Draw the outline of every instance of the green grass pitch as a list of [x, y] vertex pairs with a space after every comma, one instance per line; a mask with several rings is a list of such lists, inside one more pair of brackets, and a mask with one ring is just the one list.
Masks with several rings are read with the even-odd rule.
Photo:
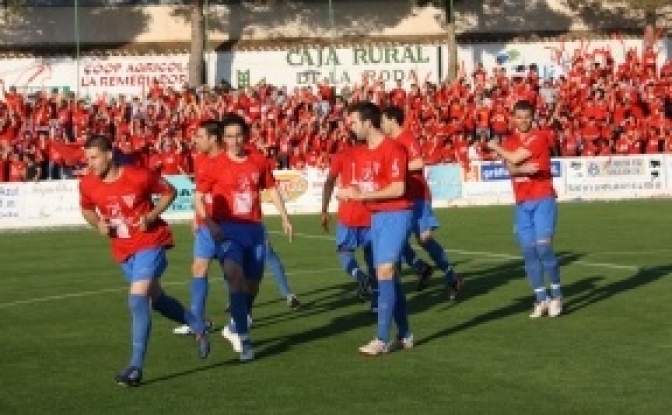
[[[269, 275], [265, 278], [255, 311], [253, 334], [259, 359], [242, 365], [218, 331], [214, 334], [211, 358], [199, 361], [193, 340], [171, 334], [174, 325], [155, 314], [143, 386], [131, 390], [116, 386], [112, 377], [128, 362], [130, 335], [125, 283], [110, 256], [107, 242], [90, 229], [0, 234], [0, 414], [542, 414], [668, 414], [672, 405], [670, 390], [672, 375], [672, 306], [672, 219], [669, 200], [625, 202], [561, 204], [556, 249], [561, 258], [567, 313], [556, 319], [529, 320], [532, 298], [512, 234], [512, 208], [508, 206], [450, 209], [437, 211], [442, 226], [437, 235], [467, 283], [462, 299], [453, 305], [445, 300], [438, 272], [427, 291], [415, 293], [415, 277], [407, 272], [404, 278], [417, 347], [377, 358], [358, 356], [356, 348], [373, 338], [375, 318], [354, 296], [355, 285], [338, 267], [332, 236], [322, 233], [316, 216], [298, 216], [294, 219], [297, 236], [293, 244], [286, 241], [275, 218], [267, 220], [274, 244], [288, 271], [291, 287], [305, 305], [300, 311], [289, 311]], [[163, 281], [167, 291], [188, 304], [191, 250], [190, 228], [186, 225], [175, 225], [177, 247], [170, 252], [170, 264]], [[228, 319], [219, 269], [212, 268], [208, 312], [218, 328]]]

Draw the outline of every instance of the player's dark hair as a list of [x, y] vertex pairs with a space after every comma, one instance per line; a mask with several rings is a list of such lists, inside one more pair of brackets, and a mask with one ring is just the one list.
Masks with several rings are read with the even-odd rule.
[[387, 106], [383, 111], [384, 116], [389, 119], [394, 120], [401, 127], [404, 123], [405, 117], [404, 110], [397, 106]]
[[198, 126], [199, 128], [203, 128], [206, 132], [208, 136], [215, 136], [218, 143], [221, 143], [223, 139], [223, 128], [220, 122], [216, 120], [212, 119], [208, 119], [200, 122]]
[[382, 112], [380, 108], [375, 104], [367, 101], [364, 101], [353, 104], [348, 111], [351, 113], [358, 113], [359, 117], [362, 122], [366, 121], [370, 121], [373, 127], [379, 129], [381, 126]]
[[530, 101], [526, 100], [520, 100], [514, 105], [513, 110], [514, 112], [519, 111], [524, 111], [529, 112], [534, 115], [534, 110], [535, 110], [533, 105]]
[[111, 140], [107, 137], [103, 135], [98, 134], [94, 134], [89, 137], [84, 144], [83, 149], [97, 149], [103, 152], [109, 152], [113, 150], [113, 145]]
[[248, 124], [243, 117], [235, 113], [230, 112], [225, 114], [220, 122], [222, 133], [226, 127], [233, 126], [239, 126], [243, 134], [245, 140], [249, 139], [250, 128]]

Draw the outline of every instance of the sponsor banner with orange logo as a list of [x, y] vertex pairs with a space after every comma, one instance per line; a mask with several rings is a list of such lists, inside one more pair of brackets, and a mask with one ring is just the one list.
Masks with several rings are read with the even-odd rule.
[[[279, 191], [285, 203], [289, 213], [316, 213], [320, 211], [321, 207], [323, 186], [327, 176], [328, 171], [319, 169], [311, 168], [299, 171], [287, 170], [279, 170], [274, 172]], [[265, 214], [277, 214], [277, 211], [271, 202], [268, 192], [262, 193], [262, 207]], [[336, 209], [336, 203], [332, 203], [330, 209]]]

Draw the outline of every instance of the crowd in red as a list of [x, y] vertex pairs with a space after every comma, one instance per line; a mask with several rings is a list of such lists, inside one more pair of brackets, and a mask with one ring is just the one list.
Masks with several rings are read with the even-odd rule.
[[265, 84], [233, 91], [224, 83], [211, 89], [207, 86], [177, 90], [154, 83], [149, 89], [146, 97], [104, 96], [89, 104], [70, 95], [45, 92], [29, 98], [11, 87], [7, 90], [0, 80], [4, 98], [0, 103], [0, 183], [75, 177], [83, 168], [82, 144], [90, 134], [106, 134], [114, 139], [120, 159], [149, 166], [167, 175], [192, 173], [193, 132], [201, 120], [218, 117], [227, 112], [238, 112], [251, 122], [251, 141], [266, 154], [278, 169], [327, 168], [331, 154], [351, 144], [351, 135], [345, 119], [348, 103], [369, 99], [382, 105], [397, 105], [406, 109], [406, 126], [414, 132], [421, 142], [427, 164], [461, 163], [467, 167], [474, 160], [493, 159], [485, 144], [487, 139], [507, 135], [510, 127], [510, 107], [520, 99], [530, 100], [538, 109], [538, 127], [548, 133], [550, 150], [557, 156], [586, 156], [672, 152], [672, 61], [658, 62], [656, 53], [650, 48], [640, 54], [631, 49], [623, 62], [615, 62], [608, 50], [576, 51], [566, 74], [556, 79], [542, 80], [534, 66], [511, 74], [502, 68], [494, 68], [490, 74], [481, 65], [471, 74], [461, 74], [458, 80], [437, 85], [418, 82], [407, 90], [400, 85], [386, 91], [383, 81], [369, 79], [337, 91], [326, 83], [311, 87], [289, 89]]

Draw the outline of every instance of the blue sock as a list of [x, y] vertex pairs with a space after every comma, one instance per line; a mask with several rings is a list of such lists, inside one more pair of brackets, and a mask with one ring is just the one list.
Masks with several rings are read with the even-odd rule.
[[248, 314], [251, 315], [252, 313], [253, 306], [257, 295], [255, 294], [247, 294], [247, 298]]
[[285, 298], [291, 293], [288, 283], [287, 277], [283, 266], [277, 254], [269, 244], [267, 244], [266, 254], [266, 258], [267, 264], [269, 268], [279, 290], [282, 297]]
[[208, 293], [209, 283], [207, 277], [198, 277], [194, 276], [191, 281], [191, 310], [194, 316], [198, 319], [205, 320], [205, 315], [206, 301]]
[[562, 293], [560, 283], [560, 277], [558, 260], [550, 244], [542, 244], [536, 246], [537, 253], [542, 265], [543, 270], [551, 283], [551, 296], [555, 298], [562, 297]]
[[248, 307], [249, 295], [244, 292], [232, 292], [230, 295], [230, 308], [231, 316], [235, 325], [235, 332], [243, 337], [247, 337], [249, 330], [247, 317], [248, 315]]
[[342, 267], [354, 280], [359, 281], [363, 276], [363, 272], [360, 268], [356, 260], [355, 255], [353, 251], [338, 251], [338, 256]]
[[408, 319], [408, 314], [406, 297], [399, 279], [398, 277], [395, 281], [395, 288], [396, 298], [394, 308], [394, 320], [396, 324], [398, 329], [398, 333], [401, 338], [406, 338], [411, 334], [410, 331]]
[[376, 271], [373, 265], [373, 254], [371, 245], [370, 244], [363, 247], [363, 256], [367, 267], [367, 271], [370, 277], [371, 297], [371, 309], [377, 309], [378, 305], [378, 281], [376, 275]]
[[382, 280], [378, 282], [379, 289], [378, 302], [378, 315], [377, 338], [386, 343], [389, 343], [389, 337], [390, 328], [393, 318], [396, 296], [395, 281], [391, 280]]
[[416, 268], [418, 259], [416, 253], [411, 247], [409, 242], [407, 241], [404, 246], [402, 253], [402, 259], [406, 264], [417, 272]]
[[547, 300], [547, 295], [543, 280], [543, 272], [542, 265], [537, 252], [536, 247], [523, 247], [522, 251], [527, 277], [531, 287], [534, 290], [537, 302], [541, 302]]
[[132, 322], [132, 355], [130, 365], [139, 368], [143, 368], [144, 364], [151, 327], [151, 323], [150, 302], [149, 298], [143, 295], [129, 294], [128, 301], [129, 308], [131, 312]]
[[444, 272], [446, 285], [451, 285], [454, 281], [454, 273], [452, 265], [450, 263], [446, 253], [442, 246], [433, 238], [430, 238], [422, 243], [423, 248], [428, 254], [434, 263]]
[[174, 298], [169, 296], [164, 292], [152, 303], [152, 307], [163, 316], [180, 324], [188, 324], [194, 333], [203, 333], [206, 328], [205, 322], [201, 319], [197, 319], [191, 312], [184, 308], [180, 302]]

